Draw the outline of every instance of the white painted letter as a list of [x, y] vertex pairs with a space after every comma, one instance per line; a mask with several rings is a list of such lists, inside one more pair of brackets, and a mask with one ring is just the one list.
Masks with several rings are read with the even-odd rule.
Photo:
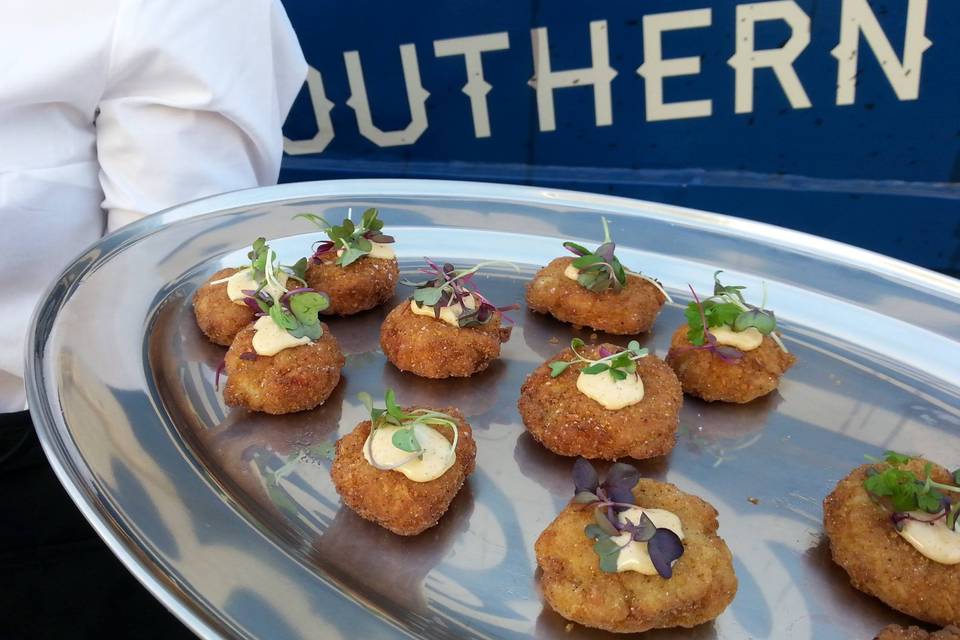
[[867, 43], [873, 51], [899, 100], [913, 100], [918, 99], [923, 52], [933, 44], [924, 34], [927, 11], [927, 0], [909, 0], [907, 13], [902, 62], [897, 57], [866, 0], [844, 0], [842, 6], [839, 44], [830, 52], [838, 61], [837, 94], [836, 105], [849, 105], [854, 103], [855, 97], [859, 47], [859, 35], [861, 31]]
[[334, 130], [330, 114], [334, 104], [326, 96], [321, 74], [311, 65], [308, 69], [306, 81], [314, 113], [318, 131], [314, 137], [308, 140], [294, 140], [284, 137], [284, 151], [289, 154], [296, 155], [322, 153], [334, 137]]
[[[736, 52], [727, 63], [736, 70], [735, 113], [748, 113], [753, 111], [754, 73], [757, 68], [769, 67], [773, 70], [793, 109], [809, 108], [811, 103], [792, 65], [810, 41], [810, 18], [791, 0], [778, 0], [774, 1], [738, 5], [736, 15]], [[756, 21], [783, 20], [791, 27], [791, 35], [783, 48], [755, 51], [754, 46]]]
[[606, 21], [600, 20], [590, 22], [590, 31], [592, 62], [592, 67], [552, 72], [550, 58], [547, 29], [542, 27], [531, 29], [534, 75], [528, 83], [536, 91], [540, 131], [552, 131], [556, 130], [553, 95], [554, 89], [574, 86], [593, 85], [595, 108], [595, 126], [607, 126], [612, 124], [612, 112], [610, 83], [617, 73], [609, 64], [609, 58]]
[[343, 52], [351, 95], [346, 104], [355, 110], [359, 132], [366, 138], [381, 147], [405, 145], [414, 144], [429, 126], [424, 104], [429, 95], [421, 84], [415, 44], [402, 44], [400, 48], [401, 59], [411, 117], [411, 121], [404, 130], [383, 131], [373, 124], [359, 53], [355, 51]]
[[700, 57], [687, 57], [664, 60], [662, 56], [662, 32], [667, 31], [711, 26], [711, 9], [694, 10], [645, 15], [643, 19], [644, 63], [636, 70], [645, 80], [646, 121], [653, 121], [711, 116], [712, 110], [712, 100], [703, 100], [663, 103], [663, 78], [672, 76], [695, 75], [700, 73]]
[[507, 31], [475, 36], [438, 40], [433, 43], [436, 57], [463, 55], [465, 59], [467, 81], [462, 90], [470, 99], [475, 135], [476, 139], [490, 137], [490, 124], [486, 97], [493, 87], [486, 81], [483, 73], [481, 53], [483, 52], [509, 49], [509, 40]]

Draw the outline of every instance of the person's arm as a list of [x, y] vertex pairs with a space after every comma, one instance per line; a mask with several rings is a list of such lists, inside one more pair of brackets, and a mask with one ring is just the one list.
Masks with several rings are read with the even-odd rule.
[[108, 84], [96, 118], [97, 148], [108, 230], [112, 230], [152, 212], [207, 195], [277, 182], [282, 148], [281, 125], [306, 76], [306, 66], [300, 47], [279, 0], [192, 0], [172, 3], [164, 0], [130, 0], [120, 4], [109, 62]]

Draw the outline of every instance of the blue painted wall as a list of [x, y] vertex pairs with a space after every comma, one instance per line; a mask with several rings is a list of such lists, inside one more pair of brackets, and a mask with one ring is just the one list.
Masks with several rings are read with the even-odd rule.
[[[872, 0], [866, 8], [893, 48], [894, 59], [879, 55], [861, 34], [856, 68], [849, 81], [855, 88], [854, 104], [838, 105], [838, 60], [830, 54], [840, 41], [842, 0], [801, 0], [769, 3], [713, 2], [706, 0], [483, 2], [472, 0], [390, 3], [370, 1], [284, 0], [309, 62], [322, 79], [333, 137], [320, 152], [287, 154], [281, 180], [392, 176], [456, 178], [554, 186], [656, 200], [763, 220], [850, 242], [935, 269], [960, 271], [960, 5], [954, 0]], [[736, 73], [728, 61], [737, 49], [737, 22], [770, 4], [809, 18], [809, 40], [792, 65], [811, 106], [792, 105], [772, 69], [755, 70], [753, 111], [735, 114]], [[612, 124], [597, 127], [593, 86], [554, 89], [555, 131], [541, 131], [536, 92], [527, 84], [534, 74], [531, 28], [546, 27], [553, 71], [591, 66], [591, 21], [604, 21], [610, 66], [617, 73], [610, 83]], [[700, 72], [663, 79], [664, 102], [711, 100], [710, 116], [649, 121], [644, 79], [636, 70], [644, 62], [645, 16], [709, 8], [709, 26], [680, 28], [662, 34], [662, 58], [698, 57]], [[360, 134], [356, 110], [346, 103], [351, 95], [344, 52], [358, 51], [374, 126], [385, 131], [404, 129], [412, 121], [399, 48], [413, 43], [421, 82], [429, 97], [425, 100], [426, 130], [403, 144], [382, 147]], [[462, 91], [467, 79], [464, 55], [437, 57], [433, 47], [436, 40], [505, 32], [510, 48], [482, 53], [490, 136], [476, 136], [470, 100]], [[882, 69], [903, 59], [909, 5], [922, 20], [912, 35], [932, 42], [900, 82], [905, 86], [920, 76], [916, 100], [899, 97]], [[290, 141], [309, 140], [318, 134], [317, 87], [302, 92], [284, 128]], [[785, 20], [756, 21], [755, 50], [779, 49], [795, 35]], [[689, 15], [677, 19], [678, 26], [689, 25]], [[851, 13], [860, 0], [845, 0]]]

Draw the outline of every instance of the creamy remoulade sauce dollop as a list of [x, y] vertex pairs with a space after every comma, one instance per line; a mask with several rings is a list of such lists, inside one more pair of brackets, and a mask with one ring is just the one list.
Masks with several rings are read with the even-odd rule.
[[742, 331], [735, 331], [730, 327], [725, 325], [710, 328], [710, 333], [713, 334], [719, 344], [733, 347], [744, 352], [751, 351], [757, 348], [762, 344], [763, 338], [763, 334], [754, 327], [749, 327]]
[[609, 410], [615, 410], [636, 404], [643, 400], [645, 391], [642, 380], [637, 373], [629, 374], [622, 380], [615, 380], [608, 372], [604, 371], [596, 374], [588, 374], [581, 372], [577, 379], [576, 385], [579, 391]]
[[580, 270], [573, 266], [573, 263], [567, 265], [563, 275], [569, 279], [577, 281], [580, 273]]
[[[464, 296], [464, 304], [456, 303], [452, 305], [441, 307], [439, 319], [448, 324], [455, 327], [459, 327], [459, 323], [458, 316], [463, 310], [464, 305], [470, 310], [475, 309], [477, 305], [476, 300], [473, 295]], [[437, 318], [433, 307], [424, 305], [421, 308], [416, 301], [411, 300], [410, 305], [411, 311], [416, 315], [421, 315]]]
[[[401, 473], [414, 482], [426, 482], [439, 478], [452, 467], [456, 460], [456, 453], [452, 448], [451, 444], [442, 434], [428, 426], [418, 424], [413, 427], [415, 435], [421, 447], [420, 455], [409, 460], [393, 470]], [[394, 446], [392, 440], [394, 433], [402, 427], [385, 425], [372, 430], [363, 447], [363, 454], [368, 463], [372, 463], [369, 452], [372, 449], [374, 459], [382, 466], [392, 466], [410, 458], [412, 454]]]
[[917, 511], [908, 513], [912, 517], [901, 522], [902, 528], [897, 532], [902, 537], [923, 555], [933, 561], [941, 564], [952, 565], [960, 563], [960, 534], [946, 526], [946, 518], [942, 517], [933, 522], [924, 522], [919, 520], [927, 520], [931, 519], [931, 514]]
[[[627, 544], [619, 553], [617, 561], [617, 572], [635, 571], [644, 575], [659, 575], [649, 555], [647, 542], [632, 541], [629, 533], [624, 533], [610, 538], [619, 545]], [[618, 518], [621, 523], [630, 522], [634, 524], [639, 524], [641, 514], [645, 513], [657, 528], [663, 528], [671, 530], [683, 541], [684, 537], [681, 521], [677, 515], [665, 509], [632, 507], [618, 514]]]
[[[227, 284], [227, 293], [230, 300], [236, 304], [242, 305], [245, 304], [244, 300], [247, 296], [243, 291], [257, 291], [259, 284], [251, 277], [252, 269], [248, 267], [239, 270], [229, 277], [210, 282], [210, 286], [225, 283]], [[279, 289], [273, 286], [271, 286], [269, 282], [264, 286], [263, 290], [275, 299], [287, 292], [286, 285], [289, 277], [281, 273], [279, 279], [283, 287]]]
[[[383, 243], [371, 242], [372, 247], [370, 252], [366, 256], [366, 257], [378, 259], [392, 259], [396, 257], [395, 251], [390, 243]], [[337, 251], [338, 258], [346, 251], [342, 248]]]
[[255, 332], [252, 341], [254, 350], [258, 355], [267, 356], [272, 356], [285, 349], [307, 344], [311, 342], [310, 338], [305, 336], [297, 338], [278, 325], [269, 315], [259, 318], [254, 324]]

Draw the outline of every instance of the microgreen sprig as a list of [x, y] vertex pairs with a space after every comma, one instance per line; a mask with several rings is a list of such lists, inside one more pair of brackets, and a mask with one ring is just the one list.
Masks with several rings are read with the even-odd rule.
[[[472, 283], [472, 276], [483, 267], [496, 264], [508, 266], [519, 272], [519, 267], [511, 263], [494, 261], [482, 262], [468, 269], [457, 269], [450, 263], [445, 263], [441, 266], [429, 258], [424, 258], [428, 266], [418, 271], [431, 277], [421, 282], [401, 280], [404, 285], [415, 287], [412, 298], [419, 308], [432, 307], [435, 317], [439, 318], [444, 307], [454, 307], [457, 311], [458, 327], [474, 327], [486, 324], [498, 313], [520, 308], [517, 305], [497, 307], [480, 293]], [[509, 321], [513, 322], [509, 317], [504, 316]]]
[[[285, 275], [287, 279], [291, 278], [306, 286], [305, 275], [307, 264], [306, 258], [302, 258], [293, 265], [281, 265], [275, 251], [271, 249], [263, 237], [259, 237], [253, 243], [247, 257], [250, 262], [249, 267], [251, 280], [257, 283], [257, 288], [253, 291], [257, 294], [266, 289], [272, 292], [281, 292], [286, 291], [286, 285], [280, 281], [281, 275]], [[219, 284], [227, 282], [232, 276], [209, 283], [213, 284]]]
[[[319, 313], [329, 307], [330, 300], [326, 294], [307, 287], [302, 287], [286, 291], [284, 286], [279, 282], [279, 275], [282, 270], [278, 263], [277, 255], [272, 249], [268, 248], [262, 253], [264, 281], [256, 290], [245, 290], [244, 303], [253, 310], [257, 317], [269, 315], [275, 323], [296, 338], [307, 337], [312, 340], [318, 340], [322, 335], [322, 325], [319, 319]], [[255, 242], [252, 261], [256, 262], [261, 259]], [[305, 261], [300, 262], [294, 267], [301, 266], [305, 269]]]
[[[573, 475], [575, 490], [574, 503], [594, 508], [594, 522], [586, 526], [584, 532], [586, 536], [594, 540], [593, 550], [599, 557], [601, 572], [616, 573], [619, 552], [632, 542], [646, 542], [650, 558], [659, 575], [664, 578], [671, 578], [673, 565], [684, 553], [684, 546], [678, 535], [669, 529], [657, 527], [644, 512], [636, 524], [628, 519], [621, 523], [618, 513], [637, 506], [633, 491], [640, 478], [639, 472], [632, 466], [622, 463], [616, 463], [610, 467], [603, 483], [600, 483], [597, 472], [587, 460], [580, 458], [574, 464]], [[615, 539], [625, 534], [630, 534], [624, 543]]]
[[714, 273], [714, 291], [712, 296], [701, 301], [691, 286], [694, 301], [688, 304], [684, 312], [688, 326], [687, 338], [691, 345], [717, 351], [726, 360], [737, 360], [742, 356], [742, 352], [728, 347], [722, 351], [718, 351], [715, 338], [709, 329], [728, 325], [735, 331], [743, 331], [752, 327], [764, 335], [769, 335], [783, 351], [788, 351], [776, 332], [776, 319], [773, 311], [765, 309], [766, 299], [766, 287], [764, 286], [762, 303], [760, 307], [749, 305], [744, 298], [742, 292], [746, 287], [738, 285], [734, 286], [723, 285], [719, 279], [719, 274], [723, 272], [719, 270]]
[[581, 245], [570, 241], [564, 242], [563, 246], [577, 256], [570, 265], [579, 270], [577, 280], [580, 285], [593, 292], [599, 293], [607, 290], [620, 291], [627, 283], [626, 271], [615, 254], [616, 245], [611, 238], [608, 223], [605, 217], [601, 217], [604, 233], [604, 242], [592, 252]]
[[297, 214], [294, 218], [302, 218], [314, 223], [327, 234], [329, 240], [316, 243], [312, 260], [319, 265], [324, 255], [332, 251], [343, 250], [336, 262], [339, 266], [345, 267], [367, 255], [372, 251], [374, 242], [384, 244], [395, 242], [393, 237], [382, 233], [383, 223], [378, 217], [378, 209], [370, 208], [363, 213], [359, 224], [355, 224], [351, 219], [352, 209], [348, 209], [348, 215], [340, 225], [333, 225], [321, 216], [309, 213]]
[[413, 409], [406, 412], [396, 404], [395, 392], [389, 388], [385, 394], [385, 408], [375, 408], [370, 393], [361, 392], [357, 396], [367, 409], [370, 415], [371, 425], [371, 436], [376, 429], [388, 426], [400, 427], [392, 434], [391, 442], [394, 447], [411, 455], [392, 465], [384, 465], [377, 462], [374, 457], [372, 445], [373, 437], [368, 438], [366, 452], [371, 464], [376, 468], [382, 470], [393, 470], [423, 456], [423, 449], [417, 437], [417, 429], [428, 428], [432, 425], [448, 427], [453, 431], [453, 438], [449, 455], [454, 456], [460, 435], [456, 421], [448, 414], [428, 409]]
[[630, 341], [625, 350], [610, 352], [604, 346], [600, 347], [600, 358], [595, 360], [587, 358], [577, 351], [586, 345], [581, 338], [573, 338], [569, 344], [576, 358], [568, 361], [555, 361], [550, 363], [551, 377], [558, 377], [571, 365], [582, 362], [588, 365], [581, 370], [582, 374], [593, 375], [608, 372], [613, 379], [617, 381], [626, 379], [630, 375], [636, 373], [636, 361], [648, 355], [649, 351], [645, 348], [641, 348], [637, 341]]
[[[948, 495], [960, 492], [960, 469], [952, 473], [953, 485], [934, 481], [932, 477], [932, 463], [927, 462], [924, 466], [923, 478], [918, 478], [912, 470], [900, 468], [912, 460], [910, 456], [887, 450], [882, 459], [866, 456], [868, 460], [877, 464], [886, 464], [886, 468], [880, 470], [875, 467], [868, 469], [864, 487], [873, 499], [892, 513], [891, 519], [898, 530], [902, 528], [904, 521], [912, 519], [927, 522], [935, 522], [941, 518], [946, 518], [946, 526], [954, 531], [960, 509], [960, 500], [954, 502]], [[916, 517], [909, 512], [923, 512], [934, 516], [928, 519]]]

